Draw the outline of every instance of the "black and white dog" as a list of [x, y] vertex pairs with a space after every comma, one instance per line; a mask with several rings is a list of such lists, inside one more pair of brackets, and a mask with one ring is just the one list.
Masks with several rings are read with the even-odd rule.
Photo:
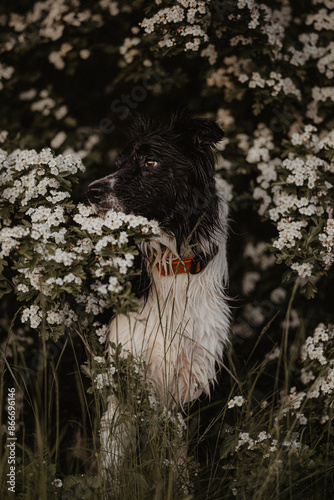
[[[87, 194], [90, 202], [100, 215], [111, 209], [155, 219], [160, 223], [161, 235], [142, 245], [141, 250], [151, 283], [148, 295], [142, 302], [140, 312], [116, 316], [109, 325], [109, 341], [121, 345], [135, 356], [140, 356], [146, 363], [149, 377], [153, 382], [158, 397], [169, 407], [180, 407], [197, 398], [203, 393], [209, 394], [211, 385], [216, 376], [217, 364], [222, 358], [224, 345], [228, 341], [230, 312], [226, 292], [228, 277], [226, 248], [228, 208], [215, 186], [214, 147], [223, 137], [223, 132], [214, 121], [206, 119], [194, 119], [179, 115], [171, 119], [169, 124], [158, 125], [147, 119], [137, 118], [132, 127], [132, 141], [116, 161], [117, 171], [89, 185]], [[109, 407], [103, 418], [101, 428], [101, 445], [105, 453], [104, 466], [115, 462], [121, 453], [119, 445], [109, 441], [109, 427], [115, 416], [117, 402], [110, 400]]]

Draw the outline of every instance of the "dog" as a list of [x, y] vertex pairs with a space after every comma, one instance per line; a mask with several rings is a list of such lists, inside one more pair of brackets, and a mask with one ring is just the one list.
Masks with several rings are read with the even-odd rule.
[[[139, 312], [132, 312], [128, 315], [118, 315], [110, 321], [108, 332], [109, 342], [119, 345], [145, 361], [148, 377], [152, 382], [158, 397], [168, 409], [183, 408], [203, 394], [210, 395], [210, 389], [216, 378], [217, 364], [222, 360], [224, 347], [229, 339], [230, 308], [226, 290], [228, 285], [228, 266], [226, 253], [228, 218], [228, 206], [217, 190], [215, 183], [214, 153], [216, 144], [223, 138], [224, 133], [213, 120], [187, 117], [183, 114], [175, 114], [168, 123], [158, 124], [147, 118], [137, 116], [131, 127], [129, 145], [117, 159], [115, 172], [90, 184], [87, 192], [88, 200], [101, 217], [110, 209], [158, 220], [161, 234], [140, 245], [140, 251], [150, 284], [147, 292], [141, 299]], [[110, 437], [110, 427], [120, 409], [117, 401], [110, 397], [108, 408], [101, 421], [101, 448], [103, 452], [103, 468], [107, 470], [120, 461], [126, 441], [122, 436], [124, 429], [120, 424], [118, 436]]]

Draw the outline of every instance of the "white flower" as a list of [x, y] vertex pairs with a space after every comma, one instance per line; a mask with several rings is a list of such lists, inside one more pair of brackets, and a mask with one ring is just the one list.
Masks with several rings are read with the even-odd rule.
[[277, 450], [277, 446], [278, 442], [276, 439], [273, 439], [270, 446], [269, 447], [269, 451], [272, 452], [276, 451]]
[[281, 351], [280, 347], [276, 346], [272, 351], [265, 356], [268, 361], [271, 361], [279, 358]]
[[267, 432], [263, 431], [261, 431], [258, 435], [257, 441], [258, 440], [260, 442], [264, 440], [269, 439], [271, 437], [269, 433], [268, 435]]
[[235, 405], [239, 406], [240, 407], [242, 406], [244, 402], [244, 398], [241, 396], [236, 396], [235, 398], [234, 396], [234, 401]]
[[120, 233], [119, 240], [118, 239], [119, 243], [120, 244], [124, 244], [128, 242], [128, 237], [126, 232], [125, 231], [121, 231]]
[[296, 414], [297, 417], [299, 421], [300, 425], [306, 425], [308, 421], [308, 419], [302, 414]]
[[94, 362], [95, 361], [99, 364], [105, 364], [106, 361], [105, 358], [104, 358], [100, 356], [94, 356], [93, 360], [94, 358]]
[[119, 284], [118, 286], [118, 281], [116, 277], [110, 277], [109, 279], [109, 283], [107, 287], [109, 291], [114, 293], [118, 293], [122, 288]]
[[304, 263], [300, 264], [296, 263], [294, 263], [291, 265], [291, 269], [296, 270], [299, 276], [303, 278], [309, 277], [312, 276], [313, 265], [309, 263]]
[[257, 87], [264, 88], [265, 84], [265, 79], [261, 77], [261, 76], [258, 72], [254, 72], [252, 75], [250, 80], [249, 81], [249, 88], [253, 88]]
[[35, 329], [38, 327], [42, 320], [42, 312], [39, 307], [39, 306], [35, 305], [31, 305], [29, 308], [25, 308], [22, 313], [21, 318], [22, 322], [24, 323], [28, 321], [29, 319], [31, 328]]
[[99, 339], [99, 343], [104, 344], [106, 341], [109, 330], [108, 325], [103, 325], [102, 327], [98, 328], [95, 332]]
[[251, 437], [250, 439], [249, 433], [245, 432], [240, 432], [239, 434], [239, 438], [238, 443], [236, 447], [236, 451], [238, 451], [241, 446], [245, 444], [248, 444], [248, 449], [254, 449], [255, 442], [254, 441]]
[[56, 487], [62, 487], [63, 484], [61, 479], [56, 479], [51, 483]]
[[322, 425], [326, 423], [329, 419], [329, 415], [325, 414], [326, 415], [322, 415], [320, 419], [320, 424], [322, 424]]
[[319, 324], [314, 333], [312, 337], [308, 337], [303, 345], [301, 349], [301, 358], [304, 362], [307, 358], [311, 360], [316, 360], [322, 365], [328, 364], [324, 351], [325, 344], [323, 339], [328, 339], [328, 331], [323, 324]]
[[49, 310], [46, 315], [47, 321], [50, 324], [55, 324], [59, 325], [63, 323], [64, 319], [64, 315], [57, 310]]
[[301, 374], [300, 378], [303, 384], [306, 385], [311, 381], [315, 380], [315, 376], [312, 370], [307, 371], [304, 367], [301, 370]]
[[64, 251], [59, 248], [58, 247], [55, 251], [54, 255], [50, 255], [47, 260], [54, 260], [58, 263], [62, 263], [66, 266], [70, 266], [76, 258], [76, 255], [72, 253]]
[[106, 384], [106, 379], [105, 375], [107, 374], [98, 374], [94, 380], [97, 389], [103, 389], [104, 386], [108, 384]]
[[82, 283], [82, 279], [80, 277], [76, 276], [72, 273], [70, 273], [64, 277], [64, 283], [69, 283], [73, 282], [79, 285], [83, 284]]
[[[104, 388], [105, 387], [111, 387], [114, 385], [113, 376], [116, 370], [114, 366], [110, 364], [107, 371], [101, 374], [99, 374], [95, 377], [94, 382], [96, 384], [96, 388], [100, 390]], [[105, 361], [102, 357], [98, 359], [103, 359], [103, 363], [104, 365]]]

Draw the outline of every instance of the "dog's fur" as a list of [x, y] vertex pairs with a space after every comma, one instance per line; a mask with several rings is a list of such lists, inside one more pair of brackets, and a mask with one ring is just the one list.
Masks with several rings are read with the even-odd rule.
[[[215, 122], [205, 119], [193, 119], [182, 116], [175, 116], [168, 125], [157, 125], [148, 119], [137, 118], [132, 128], [132, 142], [118, 158], [116, 172], [92, 183], [88, 190], [88, 198], [98, 213], [102, 214], [111, 209], [155, 219], [160, 223], [161, 235], [142, 244], [140, 248], [150, 281], [148, 293], [142, 299], [140, 312], [116, 316], [109, 325], [109, 341], [120, 344], [136, 356], [141, 356], [146, 363], [149, 376], [152, 380], [159, 398], [169, 407], [180, 407], [197, 398], [203, 393], [209, 394], [211, 385], [216, 376], [217, 364], [222, 358], [224, 345], [229, 337], [229, 308], [225, 289], [227, 285], [228, 273], [226, 253], [227, 219], [228, 212], [226, 204], [217, 191], [214, 179], [214, 145], [223, 138], [223, 133]], [[117, 403], [110, 399], [109, 408], [102, 421], [101, 442], [105, 450], [105, 467], [119, 455], [114, 444], [108, 444], [108, 428], [115, 415]], [[200, 254], [207, 265], [197, 274], [184, 273], [174, 275], [170, 264], [173, 259], [181, 259]]]

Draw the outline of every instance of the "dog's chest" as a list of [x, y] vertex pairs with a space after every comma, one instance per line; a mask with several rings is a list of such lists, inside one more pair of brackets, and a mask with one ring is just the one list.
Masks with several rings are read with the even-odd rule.
[[139, 306], [139, 311], [126, 316], [120, 315], [114, 318], [110, 325], [110, 340], [116, 343], [121, 343], [124, 349], [128, 349], [136, 356], [141, 356], [147, 360], [152, 356], [152, 352], [165, 356], [172, 360], [196, 335], [196, 307], [194, 307], [194, 299], [191, 295], [191, 290], [186, 275], [175, 277], [165, 277], [153, 282], [149, 296], [146, 302], [142, 301]]
[[117, 345], [121, 343], [124, 350], [129, 350], [134, 356], [139, 357], [147, 364], [149, 376], [154, 382], [159, 393], [172, 395], [171, 401], [186, 401], [194, 399], [202, 392], [209, 393], [210, 382], [215, 378], [217, 359], [221, 358], [224, 342], [227, 338], [228, 318], [228, 308], [224, 301], [217, 299], [217, 291], [213, 285], [211, 275], [214, 269], [209, 269], [215, 264], [211, 263], [204, 272], [194, 276], [183, 274], [179, 276], [166, 276], [153, 280], [150, 296], [139, 312], [128, 315], [117, 315], [111, 323], [109, 339]]

